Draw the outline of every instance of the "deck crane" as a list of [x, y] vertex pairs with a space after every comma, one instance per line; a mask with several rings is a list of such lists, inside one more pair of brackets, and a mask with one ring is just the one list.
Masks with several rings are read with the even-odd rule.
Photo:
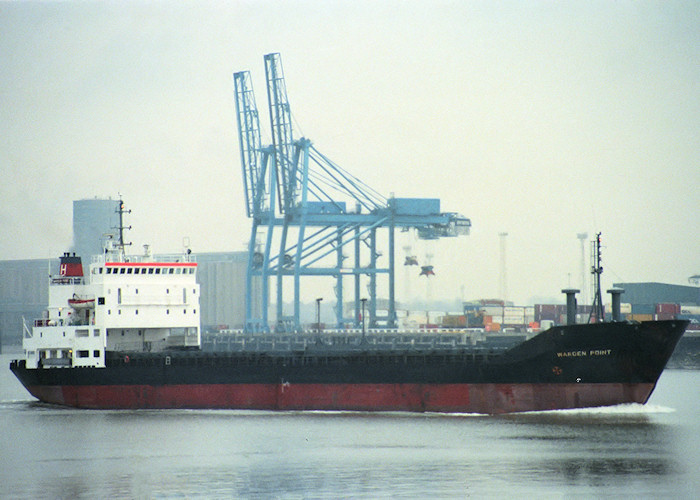
[[[385, 197], [335, 163], [315, 148], [308, 138], [294, 139], [289, 106], [280, 55], [273, 53], [264, 56], [272, 140], [270, 145], [262, 145], [258, 114], [249, 71], [234, 73], [237, 119], [247, 216], [252, 219], [246, 280], [246, 331], [269, 331], [268, 311], [269, 281], [276, 278], [276, 331], [299, 331], [301, 327], [299, 316], [301, 279], [305, 276], [327, 276], [336, 280], [336, 327], [341, 328], [349, 323], [360, 327], [361, 279], [368, 277], [369, 309], [369, 327], [385, 326], [391, 328], [396, 326], [394, 283], [394, 230], [414, 228], [421, 239], [435, 239], [469, 234], [470, 219], [456, 213], [441, 213], [439, 199]], [[354, 313], [352, 318], [343, 317], [343, 285], [346, 278], [354, 283]], [[377, 279], [388, 276], [388, 306], [384, 315], [377, 314]], [[293, 278], [293, 313], [284, 315], [284, 278]], [[388, 262], [380, 266], [379, 233], [385, 232], [388, 245]]]

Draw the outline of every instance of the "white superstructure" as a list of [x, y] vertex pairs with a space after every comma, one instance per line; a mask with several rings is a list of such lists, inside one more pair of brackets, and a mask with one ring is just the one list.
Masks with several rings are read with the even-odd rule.
[[25, 324], [23, 344], [27, 368], [46, 367], [105, 367], [105, 351], [135, 352], [159, 351], [169, 348], [199, 348], [201, 339], [200, 333], [199, 286], [196, 282], [197, 265], [189, 254], [154, 258], [147, 253], [142, 256], [126, 256], [121, 252], [106, 252], [91, 263], [88, 276], [84, 278], [80, 257], [65, 254], [61, 258], [60, 274], [49, 279], [49, 305], [42, 318], [35, 320], [31, 331]]

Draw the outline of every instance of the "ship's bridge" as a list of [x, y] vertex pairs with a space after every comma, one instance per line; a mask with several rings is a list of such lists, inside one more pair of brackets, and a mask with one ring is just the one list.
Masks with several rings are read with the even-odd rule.
[[165, 254], [152, 255], [147, 252], [143, 255], [125, 255], [119, 252], [107, 252], [103, 255], [96, 255], [92, 257], [92, 264], [127, 263], [195, 263], [196, 259], [191, 253]]
[[149, 255], [135, 256], [127, 256], [115, 259], [108, 256], [93, 256], [90, 273], [93, 279], [103, 275], [119, 275], [124, 278], [128, 276], [161, 277], [168, 276], [173, 278], [179, 276], [195, 275], [197, 264], [192, 254], [179, 254], [175, 255], [159, 255], [154, 257]]

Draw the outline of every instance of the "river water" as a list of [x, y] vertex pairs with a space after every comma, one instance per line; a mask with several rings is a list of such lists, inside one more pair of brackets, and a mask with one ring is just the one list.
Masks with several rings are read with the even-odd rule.
[[279, 412], [216, 410], [147, 410], [129, 411], [77, 410], [39, 404], [25, 392], [8, 369], [11, 355], [0, 355], [0, 498], [336, 498], [340, 497], [389, 498], [700, 498], [700, 371], [665, 370], [649, 403], [587, 410], [543, 412], [502, 416], [340, 412]]

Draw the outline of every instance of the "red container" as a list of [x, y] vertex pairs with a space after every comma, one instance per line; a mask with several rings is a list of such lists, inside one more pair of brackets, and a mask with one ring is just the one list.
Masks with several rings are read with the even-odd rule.
[[547, 320], [556, 321], [558, 314], [557, 305], [545, 304], [535, 304], [535, 321], [539, 322], [543, 320]]
[[657, 303], [656, 306], [656, 314], [670, 314], [675, 315], [680, 313], [680, 305], [671, 303]]

